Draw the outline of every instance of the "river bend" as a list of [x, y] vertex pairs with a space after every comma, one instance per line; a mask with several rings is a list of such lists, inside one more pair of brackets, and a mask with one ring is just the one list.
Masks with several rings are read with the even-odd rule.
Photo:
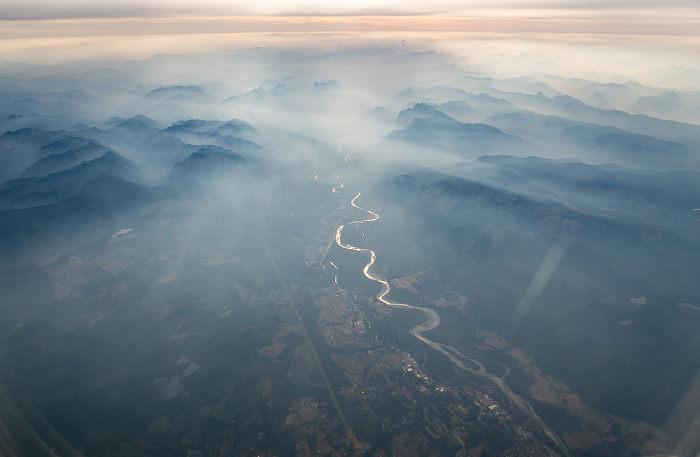
[[[451, 346], [431, 340], [422, 334], [437, 327], [440, 323], [440, 316], [432, 309], [391, 301], [387, 297], [391, 289], [389, 283], [386, 279], [371, 272], [370, 269], [376, 260], [376, 254], [372, 249], [360, 248], [342, 242], [342, 231], [346, 225], [358, 225], [375, 221], [379, 219], [379, 214], [356, 205], [356, 200], [361, 196], [359, 192], [351, 201], [352, 206], [369, 214], [368, 218], [358, 220], [339, 226], [335, 234], [335, 243], [343, 249], [365, 253], [369, 255], [369, 260], [363, 268], [365, 277], [380, 284], [382, 290], [375, 296], [379, 301], [393, 308], [416, 309], [426, 314], [427, 320], [411, 328], [410, 333], [423, 342], [448, 358], [456, 366], [484, 378], [488, 379], [498, 386], [507, 397], [542, 428], [546, 435], [556, 443], [566, 456], [568, 453], [567, 447], [556, 434], [533, 409], [527, 400], [516, 394], [508, 387], [503, 378], [489, 373], [480, 362], [464, 355]], [[332, 191], [337, 192], [337, 187]]]

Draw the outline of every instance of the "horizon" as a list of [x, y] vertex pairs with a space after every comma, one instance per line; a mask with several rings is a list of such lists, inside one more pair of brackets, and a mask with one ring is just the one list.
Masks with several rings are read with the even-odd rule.
[[[692, 34], [692, 18], [681, 24], [672, 35], [667, 25], [650, 20], [625, 22], [620, 20], [535, 18], [426, 16], [275, 16], [57, 19], [0, 21], [0, 62], [39, 65], [63, 65], [70, 69], [90, 69], [119, 65], [131, 60], [144, 60], [159, 54], [198, 54], [214, 51], [263, 47], [305, 48], [327, 50], [372, 46], [405, 47], [414, 51], [439, 51], [470, 60], [469, 64], [489, 65], [500, 56], [535, 59], [544, 57], [555, 63], [549, 73], [565, 77], [581, 77], [599, 81], [612, 80], [619, 82], [631, 81], [674, 89], [696, 89], [700, 67], [694, 59], [700, 49], [700, 36]], [[538, 65], [519, 68], [508, 67], [507, 71], [514, 76], [547, 71]]]
[[[194, 5], [184, 2], [61, 2], [46, 0], [31, 3], [8, 1], [0, 17], [0, 62], [40, 65], [65, 65], [69, 68], [82, 69], [119, 65], [130, 60], [144, 60], [159, 54], [197, 54], [211, 51], [257, 47], [281, 47], [327, 49], [345, 49], [360, 46], [404, 46], [416, 51], [434, 50], [472, 59], [475, 63], [488, 65], [495, 56], [543, 56], [557, 61], [558, 68], [552, 74], [567, 77], [584, 77], [600, 80], [632, 81], [677, 89], [696, 89], [700, 67], [694, 58], [700, 51], [700, 5], [680, 0], [660, 6], [653, 2], [642, 2], [631, 6], [624, 2], [596, 2], [583, 7], [571, 1], [541, 1], [457, 2], [441, 0], [427, 4], [416, 2], [343, 2], [327, 5], [312, 1], [249, 3], [232, 4], [215, 0], [204, 0]], [[521, 69], [508, 68], [511, 73], [528, 74], [533, 68], [526, 66]]]

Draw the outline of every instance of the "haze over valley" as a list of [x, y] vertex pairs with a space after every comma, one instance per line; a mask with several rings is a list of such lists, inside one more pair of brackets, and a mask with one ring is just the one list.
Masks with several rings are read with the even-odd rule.
[[498, 53], [495, 40], [480, 48], [390, 38], [373, 41], [294, 43], [164, 53], [124, 60], [37, 63], [0, 62], [0, 455], [355, 456], [574, 456], [699, 455], [700, 356], [700, 93], [697, 68], [625, 62], [618, 68], [572, 66], [577, 46], [568, 54]]

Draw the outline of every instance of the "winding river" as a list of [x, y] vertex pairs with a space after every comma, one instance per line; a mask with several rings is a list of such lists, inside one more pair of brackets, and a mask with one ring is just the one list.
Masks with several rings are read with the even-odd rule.
[[410, 333], [426, 344], [447, 357], [456, 366], [491, 381], [497, 385], [507, 397], [542, 428], [545, 434], [557, 444], [564, 454], [568, 456], [568, 450], [566, 446], [551, 428], [547, 425], [526, 400], [515, 393], [507, 386], [503, 378], [489, 373], [480, 362], [464, 355], [451, 346], [436, 342], [427, 338], [423, 334], [437, 327], [440, 323], [440, 317], [434, 310], [407, 304], [394, 302], [386, 298], [391, 289], [387, 280], [371, 272], [370, 269], [376, 259], [376, 253], [370, 249], [353, 246], [342, 242], [342, 231], [346, 225], [358, 225], [379, 220], [379, 214], [356, 205], [356, 200], [361, 196], [359, 192], [351, 201], [352, 206], [369, 214], [370, 217], [347, 223], [338, 227], [335, 234], [335, 241], [338, 246], [345, 249], [369, 254], [369, 260], [362, 270], [367, 278], [380, 284], [381, 289], [376, 298], [381, 302], [393, 308], [416, 309], [426, 314], [427, 320], [422, 323], [411, 328]]

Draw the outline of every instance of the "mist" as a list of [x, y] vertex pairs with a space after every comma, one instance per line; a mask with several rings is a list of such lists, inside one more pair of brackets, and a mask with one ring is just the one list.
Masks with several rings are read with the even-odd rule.
[[693, 86], [698, 68], [668, 66], [683, 53], [652, 64], [635, 59], [649, 51], [586, 47], [547, 43], [543, 54], [516, 53], [501, 40], [413, 42], [386, 37], [372, 42], [310, 43], [173, 52], [70, 64], [4, 63], [0, 66], [0, 347], [0, 455], [647, 455], [697, 455], [696, 421], [684, 403], [697, 397], [699, 339], [700, 92]]

